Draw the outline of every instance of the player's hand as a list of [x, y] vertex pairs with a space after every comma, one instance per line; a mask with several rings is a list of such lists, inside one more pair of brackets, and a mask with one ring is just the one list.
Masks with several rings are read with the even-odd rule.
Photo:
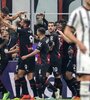
[[87, 50], [86, 46], [81, 42], [79, 42], [78, 45], [82, 53], [85, 54]]
[[62, 30], [57, 29], [57, 31], [61, 37], [65, 34], [61, 31]]
[[27, 59], [27, 56], [22, 56], [21, 59], [23, 60]]
[[21, 16], [22, 15], [26, 13], [24, 10], [23, 12], [19, 12], [18, 15], [20, 18]]
[[22, 12], [20, 12], [19, 15], [25, 14], [27, 12], [24, 11]]
[[60, 33], [61, 34], [63, 34], [63, 32], [58, 29], [56, 31]]

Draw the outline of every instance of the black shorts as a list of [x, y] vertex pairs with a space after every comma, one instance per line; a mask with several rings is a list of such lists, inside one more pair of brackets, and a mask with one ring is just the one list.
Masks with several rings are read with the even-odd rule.
[[69, 71], [73, 73], [76, 73], [76, 57], [75, 57], [71, 59], [70, 60], [67, 56], [63, 58], [62, 67], [62, 73], [63, 75], [67, 72], [65, 71]]
[[[71, 73], [76, 73], [76, 63], [75, 65], [72, 61], [66, 68], [66, 71], [73, 72]], [[69, 62], [68, 61], [68, 63], [69, 63]]]
[[37, 78], [40, 74], [41, 75], [44, 77], [46, 76], [46, 72], [48, 71], [49, 67], [49, 65], [47, 64], [36, 64], [35, 69], [35, 75]]
[[57, 76], [61, 74], [61, 70], [62, 60], [61, 58], [59, 59], [54, 59], [50, 62], [50, 66], [48, 70], [48, 71], [51, 75], [52, 71], [56, 77]]
[[20, 68], [20, 70], [25, 70], [26, 73], [34, 72], [35, 70], [35, 56], [31, 57], [30, 57], [25, 60], [23, 60], [20, 58], [19, 58], [17, 67], [16, 68], [16, 74]]

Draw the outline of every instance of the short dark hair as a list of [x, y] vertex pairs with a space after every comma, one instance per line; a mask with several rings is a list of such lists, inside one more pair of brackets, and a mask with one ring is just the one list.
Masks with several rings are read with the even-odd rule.
[[28, 25], [26, 26], [29, 26], [31, 22], [30, 20], [26, 19], [25, 18], [24, 23]]
[[1, 12], [8, 15], [9, 14], [9, 10], [8, 7], [5, 7], [1, 9]]
[[48, 24], [54, 24], [55, 26], [55, 22], [48, 22]]
[[41, 27], [36, 30], [42, 34], [45, 34], [46, 31], [45, 28]]

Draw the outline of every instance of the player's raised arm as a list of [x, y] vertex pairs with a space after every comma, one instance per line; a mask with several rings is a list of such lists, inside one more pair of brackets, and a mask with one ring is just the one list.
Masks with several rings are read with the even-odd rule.
[[12, 16], [7, 17], [6, 19], [9, 20], [13, 21], [14, 20], [18, 18], [18, 17], [22, 17], [20, 16], [26, 13], [27, 12], [18, 12], [18, 13]]
[[2, 23], [2, 24], [11, 29], [15, 31], [17, 30], [17, 27], [13, 25], [10, 24], [0, 16], [0, 20]]

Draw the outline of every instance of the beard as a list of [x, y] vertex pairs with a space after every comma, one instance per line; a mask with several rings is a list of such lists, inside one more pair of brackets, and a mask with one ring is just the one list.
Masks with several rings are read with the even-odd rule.
[[39, 24], [43, 24], [43, 20], [37, 20], [37, 22], [35, 23]]

